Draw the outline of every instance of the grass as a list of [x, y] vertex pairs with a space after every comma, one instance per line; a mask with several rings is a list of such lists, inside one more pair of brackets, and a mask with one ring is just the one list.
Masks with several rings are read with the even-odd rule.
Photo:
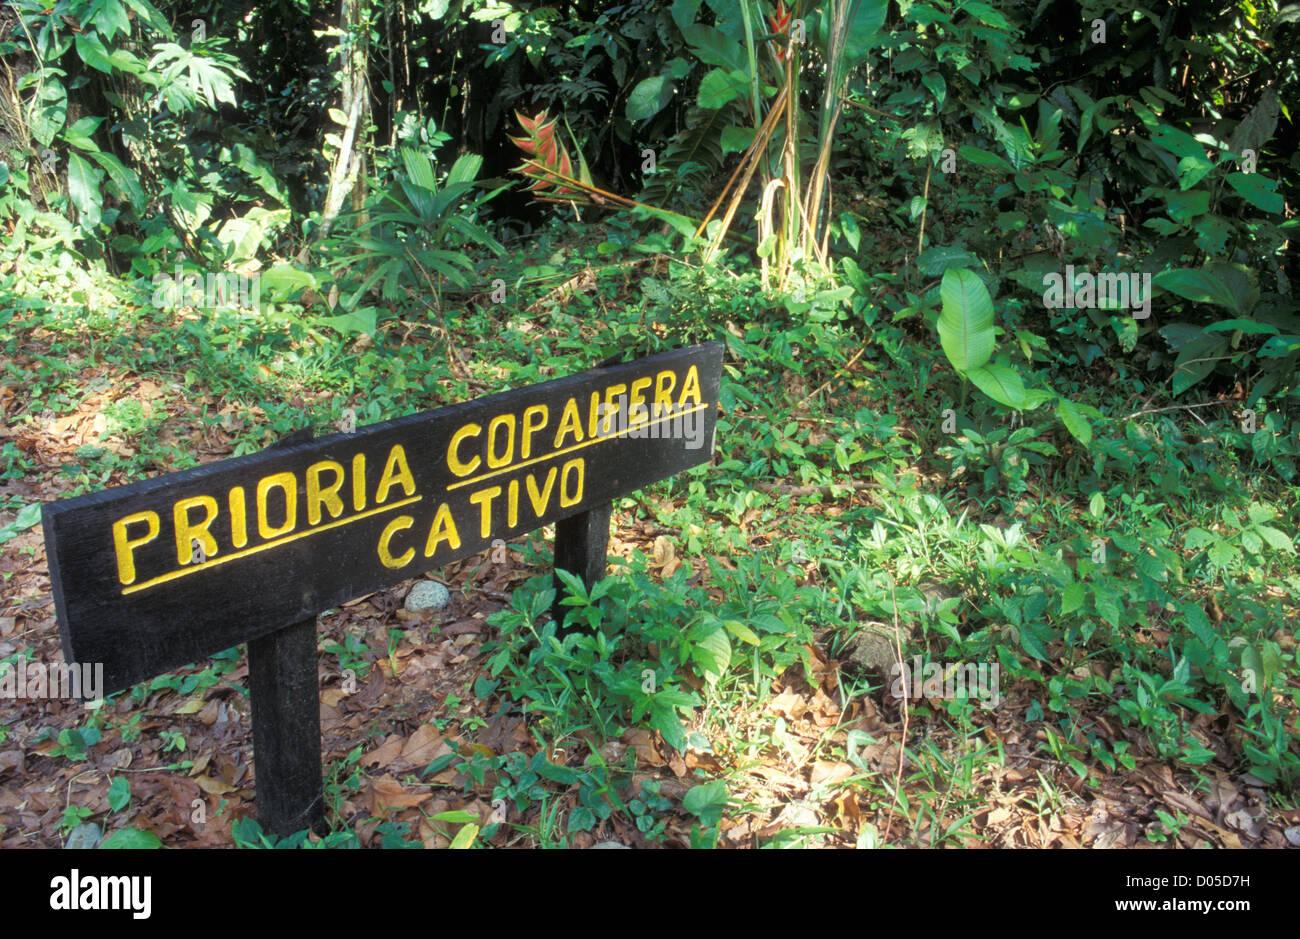
[[[1295, 445], [1273, 424], [1270, 452], [1226, 414], [1202, 427], [1183, 411], [1138, 416], [1107, 387], [1083, 391], [1107, 415], [1087, 452], [1051, 424], [1003, 426], [997, 413], [976, 411], [943, 433], [945, 375], [934, 373], [935, 353], [899, 326], [879, 323], [863, 341], [841, 304], [769, 300], [753, 288], [756, 274], [665, 263], [630, 248], [624, 235], [582, 240], [561, 229], [480, 273], [515, 286], [503, 305], [469, 294], [436, 325], [395, 317], [367, 344], [313, 326], [314, 312], [284, 304], [261, 313], [153, 309], [136, 286], [55, 266], [20, 265], [0, 281], [0, 382], [10, 389], [0, 483], [41, 480], [48, 497], [104, 488], [259, 448], [304, 424], [325, 431], [353, 408], [361, 425], [584, 369], [635, 341], [639, 354], [716, 336], [728, 343], [715, 461], [617, 502], [616, 518], [668, 536], [682, 565], [674, 571], [634, 549], [591, 594], [574, 584], [569, 601], [588, 626], [562, 638], [548, 621], [550, 577], [524, 583], [491, 622], [485, 673], [500, 684], [482, 700], [466, 687], [467, 712], [424, 710], [417, 717], [474, 739], [497, 714], [519, 711], [528, 718], [528, 746], [490, 755], [468, 751], [408, 782], [509, 807], [506, 819], [474, 829], [462, 842], [561, 847], [591, 832], [635, 832], [646, 842], [728, 843], [726, 832], [745, 829], [744, 844], [937, 845], [1000, 843], [988, 809], [1012, 767], [1024, 793], [1007, 802], [1049, 837], [1101, 782], [1157, 761], [1203, 792], [1220, 771], [1267, 791], [1273, 812], [1294, 810], [1300, 763], [1296, 748], [1297, 484], [1284, 470]], [[990, 714], [968, 700], [897, 701], [846, 652], [867, 621], [897, 624], [904, 659], [999, 664], [1004, 704]], [[124, 744], [141, 713], [215, 688], [238, 663], [237, 657], [159, 678], [92, 720]], [[349, 844], [369, 772], [354, 748], [326, 772], [334, 844]], [[335, 634], [323, 651], [360, 678], [400, 649], [390, 624], [367, 637]], [[1147, 839], [1176, 842], [1187, 818], [1161, 809], [1146, 822]], [[417, 843], [420, 818], [371, 829], [386, 847]], [[591, 289], [556, 298], [553, 271], [593, 270]], [[188, 758], [179, 719], [152, 731], [169, 759]], [[625, 742], [634, 730], [653, 730], [671, 745], [643, 752]], [[54, 426], [80, 442], [52, 452], [41, 442]], [[81, 736], [58, 741], [63, 758], [84, 761]], [[246, 826], [231, 830], [236, 844], [259, 845], [266, 836]], [[452, 840], [470, 824], [448, 815], [437, 829]], [[28, 497], [6, 487], [0, 511], [17, 511]], [[515, 546], [539, 569], [548, 562], [530, 546]], [[447, 326], [458, 343], [451, 349], [429, 325]], [[650, 752], [674, 768], [646, 774]], [[449, 766], [457, 782], [429, 784]], [[65, 828], [85, 818], [70, 806]]]

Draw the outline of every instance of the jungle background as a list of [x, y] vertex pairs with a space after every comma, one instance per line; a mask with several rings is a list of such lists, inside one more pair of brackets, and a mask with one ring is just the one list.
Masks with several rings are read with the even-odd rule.
[[[609, 577], [590, 591], [571, 581], [567, 601], [583, 628], [560, 637], [551, 618], [550, 531], [426, 575], [451, 589], [445, 605], [408, 610], [409, 582], [320, 616], [321, 712], [330, 834], [272, 837], [255, 822], [245, 651], [239, 647], [86, 708], [68, 701], [0, 700], [0, 846], [530, 846], [1300, 846], [1296, 532], [1300, 511], [1300, 317], [1295, 309], [1299, 4], [852, 0], [512, 3], [454, 0], [156, 4], [141, 0], [21, 0], [0, 5], [0, 670], [62, 660], [38, 515], [42, 503], [256, 451], [303, 426], [330, 433], [711, 338], [727, 344], [714, 460], [615, 503]], [[901, 664], [998, 666], [997, 706], [928, 686], [920, 697], [890, 693]], [[1145, 286], [1145, 304], [1088, 286], [1110, 273]], [[1068, 277], [1072, 302], [1048, 286]]]

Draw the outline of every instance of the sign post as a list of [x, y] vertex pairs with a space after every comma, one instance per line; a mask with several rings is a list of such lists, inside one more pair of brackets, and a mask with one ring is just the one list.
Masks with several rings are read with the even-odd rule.
[[238, 644], [248, 642], [258, 814], [265, 828], [278, 834], [323, 826], [315, 621], [320, 612], [438, 566], [483, 551], [497, 538], [511, 538], [555, 522], [557, 567], [578, 575], [589, 587], [603, 576], [612, 499], [711, 459], [721, 373], [722, 344], [706, 343], [313, 440], [297, 435], [259, 453], [45, 505], [42, 522], [65, 660], [103, 665], [105, 695]]

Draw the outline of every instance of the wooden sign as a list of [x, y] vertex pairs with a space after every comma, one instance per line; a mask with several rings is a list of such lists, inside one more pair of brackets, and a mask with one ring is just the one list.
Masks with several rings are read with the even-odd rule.
[[[553, 522], [557, 523], [556, 563], [590, 581], [603, 577], [611, 500], [711, 458], [721, 370], [722, 344], [711, 342], [313, 440], [290, 441], [266, 451], [44, 506], [45, 543], [64, 652], [69, 663], [102, 663], [106, 695], [243, 642], [249, 642], [260, 816], [266, 755], [259, 731], [259, 678], [266, 678], [262, 702], [278, 696], [316, 720], [315, 615], [332, 607]], [[310, 689], [284, 694], [284, 684], [304, 685], [310, 651]], [[268, 747], [288, 747], [279, 726], [266, 742]], [[313, 739], [319, 788], [319, 731]]]

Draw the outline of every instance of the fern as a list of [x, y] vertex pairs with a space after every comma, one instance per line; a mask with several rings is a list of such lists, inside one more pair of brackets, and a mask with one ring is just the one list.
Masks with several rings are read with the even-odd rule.
[[687, 120], [687, 127], [674, 139], [658, 162], [656, 171], [640, 194], [641, 201], [657, 205], [671, 204], [673, 197], [685, 190], [695, 195], [689, 202], [692, 208], [706, 203], [704, 199], [710, 180], [719, 181], [726, 158], [722, 148], [721, 137], [724, 130], [743, 121], [741, 110], [735, 101], [716, 109], [693, 108]]

